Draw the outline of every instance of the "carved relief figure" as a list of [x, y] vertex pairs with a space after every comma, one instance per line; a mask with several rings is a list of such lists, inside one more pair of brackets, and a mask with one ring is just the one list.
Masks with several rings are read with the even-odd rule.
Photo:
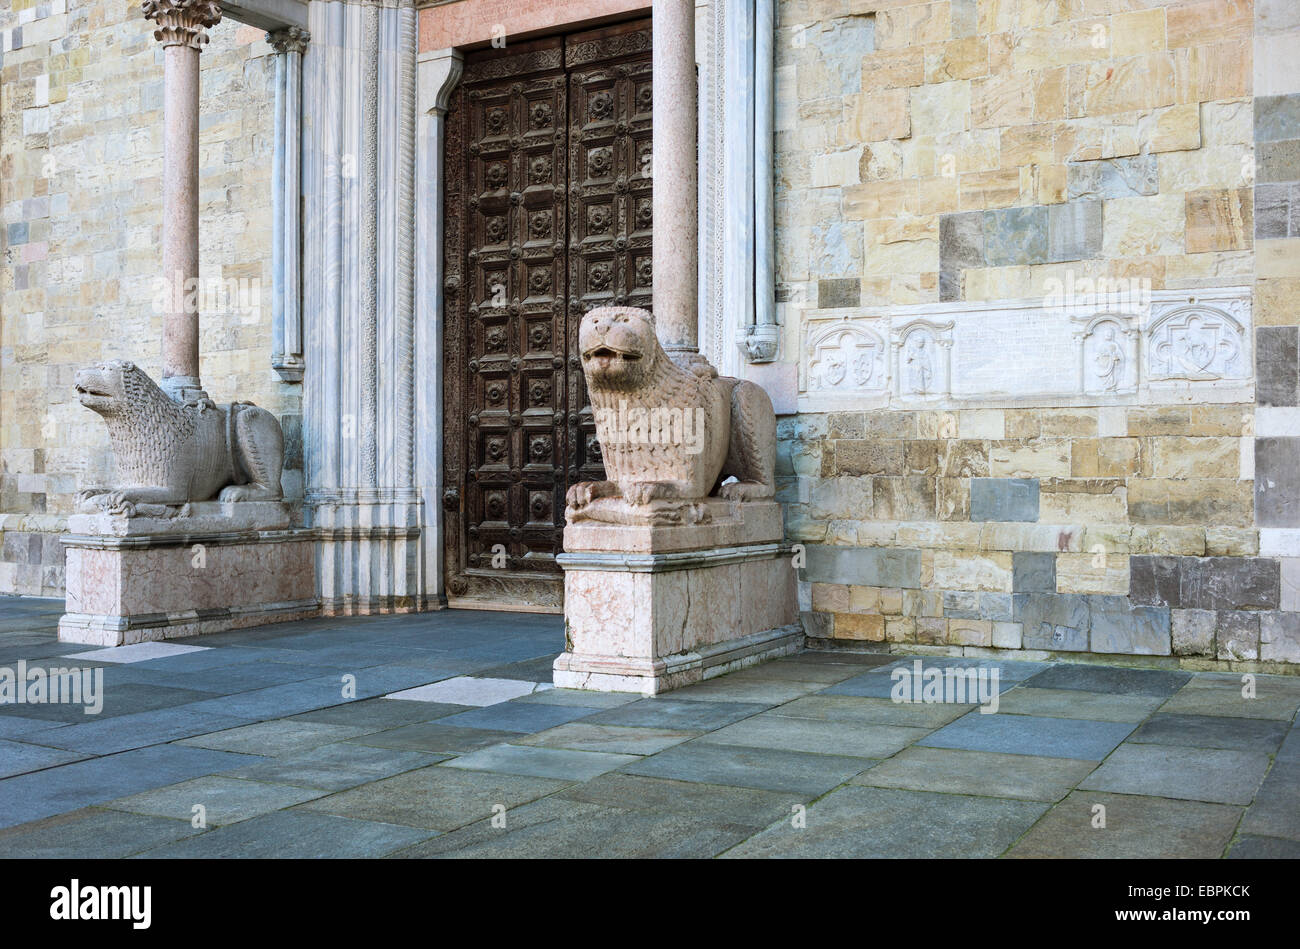
[[[145, 373], [129, 361], [116, 360], [76, 372], [74, 383], [79, 402], [103, 417], [109, 432], [119, 479], [116, 488], [84, 491], [78, 496], [82, 511], [124, 514], [164, 514], [163, 506], [218, 498], [222, 501], [279, 500], [282, 496], [283, 433], [275, 415], [248, 402], [216, 405], [205, 399], [183, 404], [170, 399]], [[159, 507], [157, 511], [136, 510], [139, 504]]]
[[[568, 490], [566, 516], [570, 522], [585, 519], [621, 522], [679, 523], [701, 517], [695, 504], [710, 495], [739, 501], [770, 498], [774, 495], [775, 419], [771, 401], [763, 389], [749, 381], [720, 376], [703, 360], [690, 371], [670, 360], [656, 336], [650, 312], [634, 307], [602, 307], [588, 312], [580, 324], [579, 347], [609, 481], [576, 484]], [[639, 412], [653, 420], [655, 414], [697, 414], [704, 426], [695, 438], [661, 439], [628, 438], [617, 426]], [[602, 499], [621, 499], [621, 503], [602, 503]], [[737, 481], [719, 484], [731, 476]]]
[[930, 350], [927, 350], [927, 337], [924, 332], [913, 333], [911, 344], [908, 348], [906, 358], [909, 391], [922, 395], [927, 394], [930, 390], [934, 374], [934, 367]]
[[1094, 354], [1095, 371], [1098, 384], [1104, 391], [1114, 391], [1119, 388], [1123, 378], [1124, 363], [1125, 359], [1123, 351], [1116, 341], [1116, 330], [1112, 327], [1108, 327], [1104, 338]]

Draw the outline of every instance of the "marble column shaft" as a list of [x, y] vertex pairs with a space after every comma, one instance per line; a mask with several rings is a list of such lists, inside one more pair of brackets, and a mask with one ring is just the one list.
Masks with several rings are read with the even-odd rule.
[[272, 300], [273, 336], [272, 366], [284, 381], [301, 382], [304, 370], [301, 301], [301, 119], [302, 113], [301, 82], [302, 58], [311, 36], [304, 28], [289, 27], [267, 34], [267, 40], [276, 52], [275, 121], [275, 140], [273, 180], [273, 202]]
[[697, 96], [695, 62], [695, 12], [693, 0], [654, 0], [653, 7], [653, 204], [654, 226], [653, 263], [653, 304], [657, 333], [669, 353], [697, 353], [698, 345]]

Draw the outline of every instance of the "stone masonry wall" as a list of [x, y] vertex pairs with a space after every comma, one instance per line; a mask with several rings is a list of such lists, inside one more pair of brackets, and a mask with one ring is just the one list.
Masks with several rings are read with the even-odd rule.
[[956, 653], [1170, 657], [1141, 660], [1209, 667], [1292, 669], [1300, 660], [1300, 341], [1300, 4], [1287, 0], [785, 0], [778, 9], [777, 272], [783, 360], [799, 363], [799, 414], [781, 418], [779, 472], [789, 537], [807, 548], [799, 595], [808, 635], [880, 648]]
[[[75, 369], [109, 358], [131, 358], [157, 379], [160, 372], [161, 315], [154, 307], [161, 261], [162, 51], [136, 0], [12, 0], [0, 9], [0, 309], [0, 594], [63, 595], [63, 553], [58, 538], [78, 490], [111, 483], [111, 454], [103, 422], [73, 399], [72, 378]], [[214, 29], [201, 59], [200, 202], [203, 382], [215, 401], [252, 400], [283, 417], [291, 463], [301, 456], [294, 442], [299, 415], [297, 386], [280, 383], [270, 367], [271, 185], [274, 61], [262, 32], [227, 20]]]

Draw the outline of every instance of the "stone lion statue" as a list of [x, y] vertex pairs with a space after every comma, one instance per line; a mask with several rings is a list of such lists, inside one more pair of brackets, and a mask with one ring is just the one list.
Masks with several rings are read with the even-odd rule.
[[[608, 480], [576, 484], [568, 490], [566, 517], [571, 521], [587, 519], [635, 523], [639, 518], [627, 508], [651, 506], [650, 522], [677, 523], [699, 519], [700, 501], [710, 496], [739, 501], [766, 499], [774, 496], [775, 418], [772, 403], [764, 390], [752, 382], [721, 376], [702, 358], [687, 369], [675, 364], [658, 341], [651, 313], [636, 307], [602, 307], [585, 314], [579, 330], [579, 348]], [[600, 504], [604, 498], [619, 498], [623, 504]]]
[[283, 433], [275, 415], [250, 403], [237, 402], [219, 406], [204, 398], [182, 404], [171, 399], [141, 370], [130, 361], [116, 360], [78, 371], [73, 379], [79, 402], [102, 417], [108, 428], [118, 474], [118, 487], [80, 492], [79, 505], [83, 511], [134, 515], [137, 505], [164, 506], [218, 498], [222, 501], [279, 500], [282, 496]]

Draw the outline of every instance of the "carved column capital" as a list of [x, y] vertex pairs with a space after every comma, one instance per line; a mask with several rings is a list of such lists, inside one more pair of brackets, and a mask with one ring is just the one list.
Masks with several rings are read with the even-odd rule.
[[266, 33], [266, 40], [278, 54], [283, 54], [292, 52], [302, 55], [311, 39], [309, 31], [303, 28], [292, 26]]
[[154, 21], [158, 27], [154, 32], [154, 38], [165, 46], [186, 46], [199, 50], [210, 41], [206, 29], [216, 25], [223, 19], [219, 4], [213, 0], [143, 0], [142, 11], [146, 18]]

